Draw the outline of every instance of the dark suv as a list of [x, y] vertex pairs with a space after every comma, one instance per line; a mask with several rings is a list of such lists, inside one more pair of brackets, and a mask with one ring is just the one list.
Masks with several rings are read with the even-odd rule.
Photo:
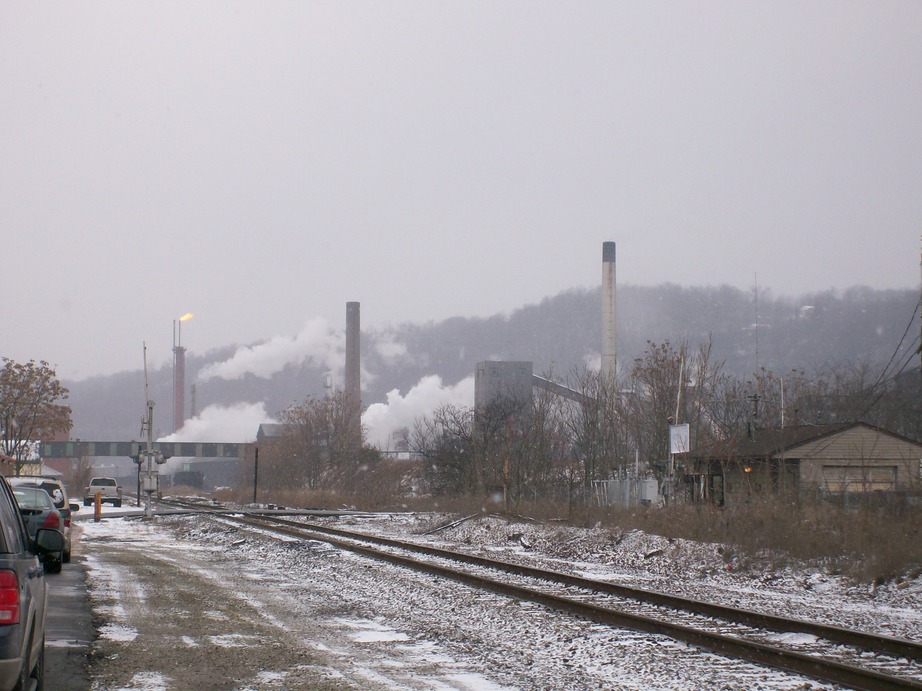
[[0, 686], [1, 690], [41, 688], [44, 674], [44, 651], [47, 590], [43, 567], [39, 557], [46, 554], [62, 552], [64, 546], [64, 536], [57, 530], [39, 528], [34, 541], [30, 539], [22, 520], [16, 500], [6, 479], [0, 477]]

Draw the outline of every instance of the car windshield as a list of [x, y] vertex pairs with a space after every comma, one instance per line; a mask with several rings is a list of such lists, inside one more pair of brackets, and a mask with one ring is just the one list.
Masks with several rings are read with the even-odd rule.
[[39, 509], [44, 510], [52, 508], [51, 499], [45, 490], [39, 488], [17, 487], [13, 490], [20, 508], [29, 509]]

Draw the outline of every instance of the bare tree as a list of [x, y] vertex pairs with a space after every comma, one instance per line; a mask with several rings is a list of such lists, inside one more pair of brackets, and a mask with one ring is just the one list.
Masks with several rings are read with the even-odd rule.
[[[574, 453], [581, 463], [580, 477], [587, 491], [593, 481], [608, 478], [613, 470], [623, 463], [627, 456], [625, 443], [626, 437], [623, 425], [623, 407], [620, 399], [619, 382], [613, 378], [606, 378], [598, 372], [585, 369], [572, 372], [569, 388], [579, 392], [582, 398], [580, 402], [567, 403], [568, 413], [565, 424]], [[571, 481], [574, 476], [572, 470], [567, 474]]]
[[635, 359], [630, 375], [631, 394], [624, 397], [624, 412], [627, 428], [641, 456], [652, 461], [667, 459], [669, 453], [668, 425], [687, 420], [685, 411], [689, 409], [686, 385], [689, 380], [685, 373], [688, 351], [687, 342], [675, 348], [667, 341], [660, 344], [649, 342], [643, 357]]
[[465, 407], [442, 406], [430, 416], [417, 419], [409, 436], [409, 449], [425, 458], [425, 475], [433, 494], [470, 495], [502, 493], [508, 511], [522, 500], [541, 496], [554, 481], [555, 467], [569, 450], [569, 443], [563, 423], [562, 408], [556, 397], [546, 392], [539, 392], [527, 403], [508, 397], [499, 397], [477, 412]]
[[4, 365], [0, 372], [0, 423], [2, 427], [2, 452], [15, 460], [16, 475], [20, 474], [23, 463], [31, 452], [31, 443], [50, 440], [55, 434], [69, 432], [72, 427], [70, 407], [62, 403], [68, 398], [69, 390], [58, 381], [54, 368], [44, 361], [21, 364], [4, 357]]
[[358, 468], [371, 459], [372, 453], [364, 446], [364, 430], [354, 425], [354, 412], [343, 392], [323, 398], [311, 397], [289, 407], [279, 415], [284, 428], [280, 438], [267, 449], [261, 467], [266, 486], [278, 489], [307, 489], [332, 488], [352, 476]]
[[431, 418], [423, 417], [415, 421], [408, 440], [410, 450], [426, 459], [424, 475], [433, 494], [455, 496], [476, 491], [478, 483], [472, 456], [473, 436], [473, 411], [469, 408], [447, 405], [438, 408]]
[[78, 457], [71, 459], [66, 479], [70, 486], [72, 492], [82, 492], [85, 487], [89, 485], [89, 481], [93, 475], [93, 458], [86, 453], [85, 444], [79, 443], [77, 446]]
[[554, 476], [557, 468], [571, 457], [571, 447], [565, 423], [566, 406], [563, 400], [557, 395], [542, 389], [536, 389], [532, 398], [528, 425], [509, 441], [517, 443], [510, 444], [509, 463], [503, 475], [508, 511], [521, 501], [529, 499], [536, 500], [547, 493], [555, 483]]
[[635, 359], [629, 378], [630, 392], [622, 397], [623, 415], [627, 434], [642, 459], [655, 466], [658, 461], [669, 461], [668, 477], [672, 478], [680, 474], [671, 457], [669, 427], [674, 424], [688, 424], [690, 436], [690, 448], [722, 436], [722, 428], [736, 418], [737, 412], [734, 408], [727, 409], [714, 397], [716, 391], [729, 396], [732, 403], [737, 392], [732, 380], [722, 375], [722, 365], [711, 363], [711, 341], [700, 345], [697, 350], [691, 351], [686, 341], [674, 347], [667, 341], [660, 344], [649, 342], [643, 357]]

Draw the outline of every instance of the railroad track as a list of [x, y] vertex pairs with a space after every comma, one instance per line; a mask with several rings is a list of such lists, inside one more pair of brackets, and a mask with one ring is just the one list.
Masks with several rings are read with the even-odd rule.
[[[727, 656], [858, 689], [922, 689], [922, 643], [710, 603], [482, 557], [406, 541], [354, 532], [282, 517], [271, 512], [240, 511], [175, 500], [163, 500], [163, 504], [220, 515], [220, 520], [301, 539], [317, 540], [370, 557], [575, 615], [602, 624], [659, 634]], [[778, 640], [791, 633], [804, 635], [809, 639], [804, 652]]]

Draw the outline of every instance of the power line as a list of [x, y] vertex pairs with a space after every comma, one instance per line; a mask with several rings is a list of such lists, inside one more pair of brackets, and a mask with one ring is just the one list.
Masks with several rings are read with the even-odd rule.
[[[882, 384], [894, 381], [905, 371], [918, 349], [914, 348], [916, 341], [922, 339], [922, 336], [916, 336], [908, 349], [910, 354], [899, 370], [896, 375], [888, 377], [887, 373], [893, 363], [897, 358], [903, 348], [904, 343], [915, 320], [919, 309], [922, 304], [922, 295], [912, 310], [912, 314], [902, 335], [889, 360], [876, 381], [867, 391], [859, 407], [863, 406], [866, 399], [873, 395]], [[873, 406], [881, 399], [884, 393], [880, 393], [871, 404], [864, 409], [859, 419], [868, 413]]]

